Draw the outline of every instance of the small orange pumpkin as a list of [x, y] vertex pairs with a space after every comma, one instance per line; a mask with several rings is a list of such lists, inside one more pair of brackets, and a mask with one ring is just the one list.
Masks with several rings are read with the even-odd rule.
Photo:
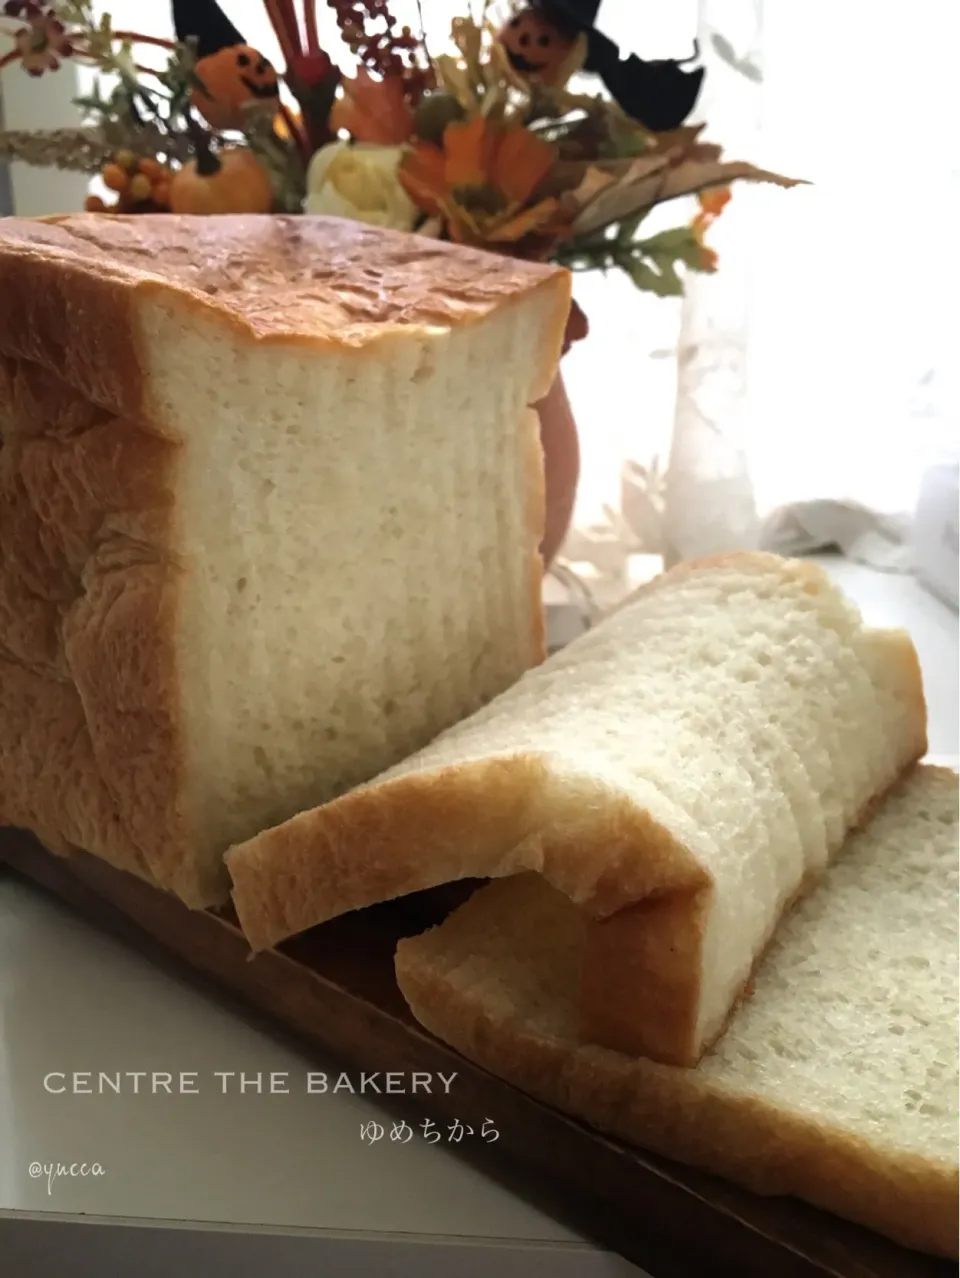
[[497, 39], [505, 51], [512, 68], [527, 80], [539, 82], [549, 87], [562, 81], [576, 43], [576, 34], [562, 29], [532, 8], [527, 8], [510, 19], [499, 32]]
[[169, 207], [173, 213], [193, 215], [238, 214], [263, 214], [272, 211], [274, 197], [270, 175], [248, 147], [227, 147], [216, 155], [206, 146], [199, 150], [196, 159], [190, 161], [173, 176], [169, 189]]
[[269, 60], [248, 44], [229, 46], [198, 60], [193, 70], [201, 84], [191, 92], [191, 103], [213, 129], [240, 129], [244, 121], [244, 105], [255, 102], [277, 103], [279, 99], [279, 83], [276, 71]]

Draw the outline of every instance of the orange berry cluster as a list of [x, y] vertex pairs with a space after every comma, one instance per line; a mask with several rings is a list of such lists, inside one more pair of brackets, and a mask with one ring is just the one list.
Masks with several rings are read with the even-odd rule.
[[103, 184], [117, 195], [117, 201], [109, 206], [100, 196], [92, 195], [85, 198], [84, 209], [88, 212], [106, 212], [126, 214], [169, 211], [169, 198], [170, 182], [173, 175], [169, 168], [153, 157], [137, 157], [133, 152], [123, 150], [115, 153], [111, 161], [104, 165], [100, 175]]

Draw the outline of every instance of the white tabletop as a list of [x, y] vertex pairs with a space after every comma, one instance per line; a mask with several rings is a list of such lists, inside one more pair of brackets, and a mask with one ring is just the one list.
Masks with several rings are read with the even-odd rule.
[[[39, 892], [0, 874], [0, 1272], [20, 1278], [53, 1273], [54, 1251], [70, 1255], [70, 1275], [207, 1273], [213, 1263], [229, 1265], [233, 1278], [269, 1272], [273, 1278], [302, 1273], [402, 1275], [427, 1272], [452, 1275], [528, 1273], [532, 1264], [547, 1264], [554, 1275], [637, 1278], [638, 1269], [584, 1241], [456, 1158], [443, 1144], [362, 1142], [361, 1125], [370, 1119], [390, 1124], [370, 1098], [306, 1094], [306, 1074], [326, 1068], [314, 1054], [308, 1059], [91, 928]], [[832, 560], [828, 563], [872, 624], [903, 625], [914, 635], [928, 687], [931, 753], [958, 754], [958, 617], [911, 580]], [[124, 1079], [119, 1094], [53, 1094], [44, 1079], [77, 1071], [125, 1075], [139, 1071], [196, 1074], [196, 1094], [143, 1091]], [[32, 1177], [30, 1164], [99, 1163], [103, 1175]], [[141, 1225], [138, 1230], [57, 1227], [81, 1216]], [[239, 1074], [263, 1077], [265, 1092], [240, 1091]], [[286, 1074], [286, 1094], [266, 1091], [270, 1073]], [[180, 1222], [180, 1229], [143, 1233], [148, 1223]], [[250, 1237], [265, 1228], [285, 1235]]]

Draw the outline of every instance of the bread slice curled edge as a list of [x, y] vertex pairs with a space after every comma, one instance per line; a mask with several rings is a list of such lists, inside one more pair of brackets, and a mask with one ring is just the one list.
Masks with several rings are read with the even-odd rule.
[[926, 713], [917, 654], [904, 632], [871, 629], [820, 568], [770, 555], [740, 554], [681, 565], [643, 588], [593, 630], [534, 670], [492, 703], [377, 780], [232, 849], [227, 858], [238, 917], [255, 950], [348, 911], [462, 878], [501, 878], [533, 870], [581, 909], [592, 923], [580, 974], [581, 1035], [588, 1042], [670, 1063], [693, 1065], [721, 1031], [785, 912], [821, 875], [850, 832], [926, 749]]

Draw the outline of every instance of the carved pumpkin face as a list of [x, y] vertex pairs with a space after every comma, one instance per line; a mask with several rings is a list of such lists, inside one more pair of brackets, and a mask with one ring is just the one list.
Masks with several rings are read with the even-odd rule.
[[497, 38], [503, 47], [514, 70], [527, 79], [538, 81], [548, 86], [556, 83], [561, 77], [564, 66], [574, 47], [575, 36], [562, 30], [533, 9], [525, 9], [513, 17], [502, 29]]
[[195, 89], [190, 101], [214, 129], [236, 129], [242, 126], [244, 104], [256, 101], [276, 102], [279, 97], [278, 77], [271, 63], [255, 49], [244, 44], [230, 46], [199, 60], [194, 71], [204, 87]]

